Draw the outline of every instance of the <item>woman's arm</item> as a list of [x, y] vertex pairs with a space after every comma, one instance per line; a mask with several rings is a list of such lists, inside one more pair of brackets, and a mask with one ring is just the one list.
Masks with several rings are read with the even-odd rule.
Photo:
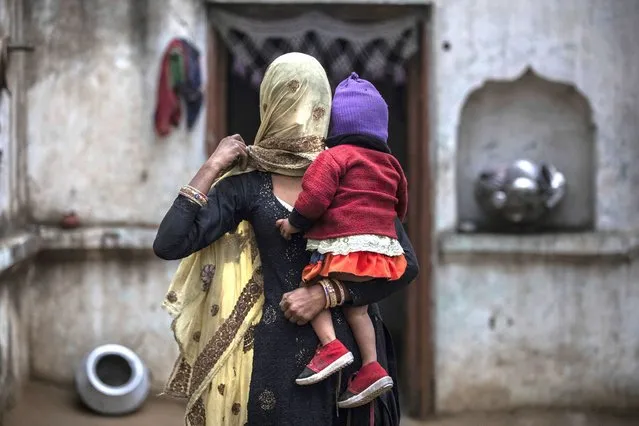
[[349, 292], [350, 299], [347, 294], [347, 300], [346, 305], [358, 306], [367, 305], [381, 301], [397, 291], [403, 289], [415, 279], [419, 273], [419, 267], [414, 250], [402, 225], [401, 221], [397, 218], [396, 223], [396, 229], [399, 241], [402, 246], [407, 263], [407, 268], [401, 279], [394, 281], [389, 281], [384, 279], [380, 279], [360, 283], [346, 282], [343, 283]]
[[178, 196], [162, 221], [153, 245], [154, 252], [159, 257], [166, 260], [181, 259], [209, 245], [228, 232], [236, 228], [239, 223], [248, 216], [248, 206], [251, 198], [247, 195], [247, 175], [241, 175], [224, 179], [212, 189], [208, 196], [208, 204], [204, 207], [200, 207], [181, 195]]
[[[208, 193], [208, 205], [201, 207], [182, 195], [178, 196], [160, 224], [153, 246], [154, 252], [161, 258], [170, 260], [183, 258], [205, 247], [238, 225], [245, 216], [249, 198], [246, 193], [246, 178], [238, 176], [222, 181]], [[246, 147], [239, 134], [222, 139], [215, 151], [190, 182], [190, 186], [204, 193], [208, 191], [217, 177], [239, 160], [241, 166], [246, 164]]]

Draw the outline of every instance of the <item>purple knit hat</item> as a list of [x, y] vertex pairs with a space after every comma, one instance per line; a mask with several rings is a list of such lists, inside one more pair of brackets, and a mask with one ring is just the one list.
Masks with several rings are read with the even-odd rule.
[[370, 136], [387, 142], [388, 136], [388, 106], [374, 85], [366, 80], [360, 78], [356, 73], [352, 73], [349, 77], [341, 82], [337, 87], [334, 94], [331, 112], [331, 124], [329, 135], [331, 137], [349, 134], [356, 134]]

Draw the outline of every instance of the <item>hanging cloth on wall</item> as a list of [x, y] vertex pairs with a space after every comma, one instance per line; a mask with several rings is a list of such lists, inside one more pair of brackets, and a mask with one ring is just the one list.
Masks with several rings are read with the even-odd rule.
[[234, 72], [250, 80], [254, 86], [258, 87], [268, 64], [277, 57], [285, 53], [297, 51], [311, 55], [321, 62], [333, 83], [343, 80], [351, 71], [356, 71], [364, 78], [372, 80], [389, 79], [397, 84], [403, 84], [406, 77], [404, 63], [418, 51], [418, 27], [419, 17], [411, 16], [381, 22], [367, 23], [348, 23], [318, 12], [310, 12], [291, 19], [273, 20], [263, 20], [248, 18], [222, 11], [217, 11], [211, 15], [212, 23], [232, 54]]
[[200, 53], [191, 43], [184, 39], [173, 39], [168, 45], [162, 58], [155, 114], [155, 127], [158, 134], [164, 136], [170, 133], [172, 127], [178, 127], [182, 114], [181, 102], [184, 102], [186, 111], [187, 129], [191, 130], [196, 122], [203, 100], [201, 85]]

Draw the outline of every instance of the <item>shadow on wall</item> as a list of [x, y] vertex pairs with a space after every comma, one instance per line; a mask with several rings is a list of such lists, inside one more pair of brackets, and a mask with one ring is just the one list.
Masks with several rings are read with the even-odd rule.
[[596, 166], [595, 155], [595, 127], [592, 121], [592, 111], [588, 101], [574, 86], [545, 80], [528, 68], [517, 80], [504, 82], [490, 81], [470, 94], [463, 108], [459, 128], [459, 141], [457, 165], [457, 201], [459, 222], [474, 222], [480, 230], [486, 230], [486, 221], [474, 198], [474, 183], [480, 172], [484, 169], [511, 163], [519, 159], [553, 163], [565, 176], [567, 181], [566, 197], [549, 218], [547, 224], [547, 230], [586, 230], [594, 227]]

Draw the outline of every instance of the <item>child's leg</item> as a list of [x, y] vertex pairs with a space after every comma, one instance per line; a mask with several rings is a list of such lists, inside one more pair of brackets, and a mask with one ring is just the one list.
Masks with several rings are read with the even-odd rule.
[[322, 345], [323, 346], [335, 340], [336, 336], [333, 323], [331, 314], [329, 310], [323, 310], [310, 322], [314, 330]]
[[296, 379], [296, 383], [300, 385], [310, 385], [321, 381], [352, 363], [354, 359], [353, 355], [336, 337], [330, 310], [324, 310], [310, 322], [321, 343], [321, 347], [317, 351], [304, 370]]
[[377, 361], [376, 342], [374, 326], [368, 312], [368, 306], [360, 306], [356, 307], [345, 307], [344, 312], [348, 323], [351, 328], [362, 357], [362, 366]]
[[382, 394], [393, 388], [393, 380], [388, 373], [377, 361], [375, 332], [374, 327], [366, 306], [361, 307], [351, 307], [345, 310], [346, 317], [360, 350], [362, 358], [362, 367], [349, 383], [347, 389], [340, 397], [338, 401], [338, 407], [347, 409], [366, 405]]

